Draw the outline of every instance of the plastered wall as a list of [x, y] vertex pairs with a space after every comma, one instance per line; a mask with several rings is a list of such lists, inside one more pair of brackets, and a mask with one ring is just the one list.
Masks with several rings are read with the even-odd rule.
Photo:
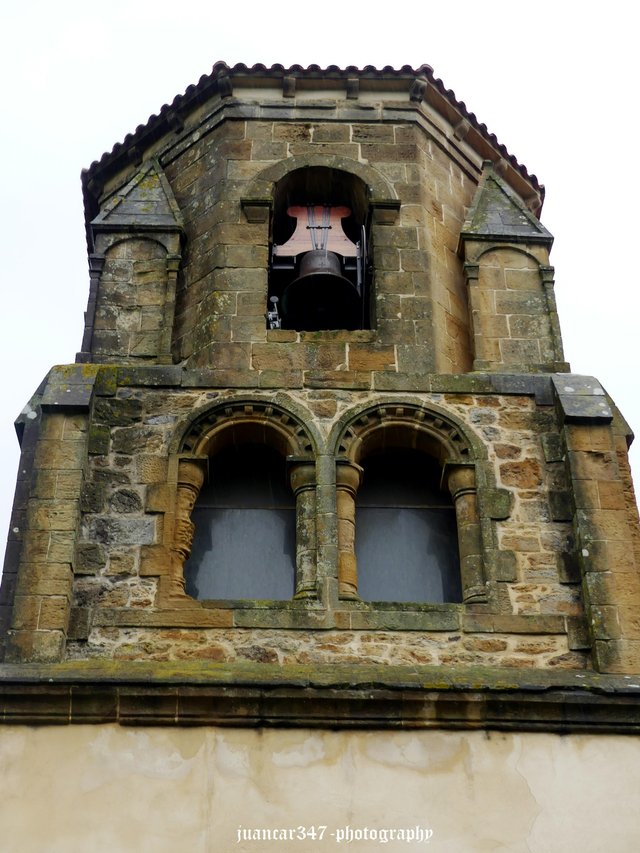
[[[637, 850], [640, 797], [640, 742], [632, 737], [608, 736], [429, 731], [415, 732], [334, 732], [303, 730], [178, 729], [80, 725], [71, 727], [4, 726], [0, 732], [0, 849], [5, 853], [154, 853], [250, 851], [431, 850], [446, 853], [505, 851], [512, 853], [625, 853]], [[295, 830], [295, 837], [288, 840], [250, 840], [255, 830]], [[382, 829], [414, 831], [416, 840], [380, 840]], [[299, 838], [301, 831], [326, 826], [323, 839]], [[356, 830], [369, 831], [369, 840], [358, 841]], [[421, 842], [415, 828], [426, 830]]]

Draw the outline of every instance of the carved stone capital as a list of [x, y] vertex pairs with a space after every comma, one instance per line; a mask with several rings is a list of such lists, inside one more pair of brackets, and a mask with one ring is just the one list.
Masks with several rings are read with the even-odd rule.
[[316, 481], [315, 462], [311, 461], [300, 461], [296, 460], [289, 463], [289, 474], [291, 488], [296, 498], [300, 492], [307, 490], [315, 489]]
[[106, 259], [104, 254], [90, 254], [88, 259], [89, 263], [89, 267], [90, 277], [99, 279], [102, 273]]
[[554, 273], [555, 271], [553, 266], [540, 265], [539, 269], [541, 277], [543, 284], [549, 284], [553, 285], [554, 281]]
[[268, 222], [272, 206], [272, 200], [266, 197], [264, 198], [245, 198], [241, 199], [241, 206], [248, 222], [254, 224], [264, 224]]
[[472, 493], [475, 494], [476, 490], [475, 466], [471, 464], [454, 464], [448, 463], [445, 468], [443, 480], [451, 495], [454, 502], [463, 495]]
[[349, 492], [354, 498], [362, 481], [363, 469], [361, 466], [349, 460], [343, 459], [338, 459], [336, 465], [336, 486], [338, 490], [343, 490]]
[[190, 487], [196, 491], [197, 496], [203, 484], [208, 462], [208, 457], [180, 457], [178, 464], [178, 487]]
[[469, 284], [473, 283], [477, 283], [479, 276], [479, 264], [475, 263], [470, 263], [468, 262], [464, 264], [463, 268], [466, 279]]

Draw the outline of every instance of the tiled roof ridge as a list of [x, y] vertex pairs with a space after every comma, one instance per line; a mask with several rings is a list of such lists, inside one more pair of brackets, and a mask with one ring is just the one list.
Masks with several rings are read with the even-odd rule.
[[474, 113], [469, 111], [464, 102], [458, 100], [453, 90], [447, 89], [441, 79], [436, 77], [430, 64], [422, 64], [417, 69], [407, 64], [398, 69], [386, 65], [381, 69], [369, 64], [360, 69], [352, 65], [341, 68], [334, 64], [324, 68], [314, 63], [306, 67], [296, 64], [286, 67], [280, 64], [268, 66], [259, 63], [249, 66], [239, 62], [231, 66], [223, 61], [214, 63], [210, 73], [201, 76], [197, 83], [189, 85], [183, 94], [178, 94], [171, 103], [163, 105], [157, 114], [152, 114], [144, 124], [138, 125], [133, 133], [127, 134], [121, 143], [117, 143], [83, 171], [82, 176], [85, 185], [96, 170], [137, 142], [144, 132], [200, 97], [219, 80], [234, 74], [262, 74], [278, 76], [286, 76], [295, 74], [344, 77], [350, 74], [361, 76], [409, 76], [426, 79], [519, 173], [544, 198], [544, 187], [539, 183], [535, 174], [530, 174], [486, 126], [478, 120]]

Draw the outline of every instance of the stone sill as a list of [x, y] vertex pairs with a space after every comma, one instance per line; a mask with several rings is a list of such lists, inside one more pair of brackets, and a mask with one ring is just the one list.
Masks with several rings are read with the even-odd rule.
[[267, 330], [266, 337], [267, 342], [280, 342], [289, 343], [293, 342], [324, 343], [346, 342], [353, 343], [370, 343], [376, 340], [376, 330], [333, 330], [311, 331], [300, 331], [279, 329]]
[[498, 633], [519, 634], [564, 634], [568, 630], [567, 617], [553, 614], [501, 614], [482, 612], [479, 604], [470, 612], [461, 604], [425, 605], [390, 605], [386, 603], [378, 609], [362, 602], [342, 602], [340, 609], [328, 610], [322, 608], [315, 602], [311, 605], [305, 601], [262, 602], [234, 601], [193, 601], [194, 607], [187, 604], [175, 609], [149, 610], [130, 608], [100, 608], [95, 610], [92, 619], [93, 627], [141, 628], [148, 627], [176, 628], [180, 627], [199, 628], [234, 627], [276, 630], [371, 630], [436, 632], [461, 631], [470, 634]]
[[173, 663], [85, 661], [46, 665], [0, 665], [0, 720], [7, 724], [73, 724], [271, 726], [327, 728], [428, 728], [636, 734], [640, 732], [640, 685], [635, 678], [588, 672], [415, 666], [284, 666], [245, 663], [232, 665], [186, 662]]

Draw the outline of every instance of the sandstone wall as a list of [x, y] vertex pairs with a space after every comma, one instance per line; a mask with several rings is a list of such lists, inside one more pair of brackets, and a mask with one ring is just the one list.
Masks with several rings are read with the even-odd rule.
[[[71, 638], [66, 653], [70, 659], [95, 656], [122, 658], [252, 660], [291, 663], [343, 661], [501, 664], [520, 667], [585, 667], [584, 613], [570, 511], [559, 511], [550, 495], [567, 495], [567, 475], [563, 459], [545, 460], [543, 441], [558, 428], [553, 406], [538, 406], [531, 396], [451, 392], [409, 395], [404, 402], [449, 414], [467, 429], [482, 450], [476, 462], [479, 498], [485, 512], [483, 556], [489, 593], [484, 606], [430, 605], [373, 609], [367, 605], [332, 601], [323, 594], [309, 602], [240, 603], [205, 607], [189, 598], [177, 602], [163, 599], [161, 584], [168, 567], [173, 519], [169, 470], [176, 438], [190, 414], [218, 406], [219, 412], [248, 398], [245, 392], [135, 387], [126, 382], [114, 395], [98, 397], [94, 409], [94, 436], [83, 492], [83, 510], [76, 554]], [[337, 428], [380, 398], [370, 392], [332, 392], [309, 389], [271, 397], [253, 393], [250, 417], [263, 418], [260, 408], [276, 401], [313, 426], [319, 445], [316, 450], [318, 548], [335, 546], [332, 529], [321, 526], [322, 515], [336, 505], [335, 485], [323, 481], [319, 459], [336, 451], [329, 446]], [[335, 561], [323, 569], [335, 576]]]
[[[269, 167], [288, 161], [291, 168], [321, 163], [350, 172], [376, 175], [387, 196], [403, 201], [393, 225], [373, 222], [371, 236], [373, 251], [375, 300], [373, 334], [346, 337], [355, 344], [369, 341], [382, 370], [455, 372], [470, 367], [470, 336], [461, 260], [457, 256], [458, 238], [465, 211], [477, 185], [422, 129], [407, 122], [366, 123], [233, 121], [225, 123], [167, 164], [166, 173], [184, 218], [187, 247], [178, 298], [175, 343], [177, 359], [187, 358], [189, 366], [253, 370], [298, 370], [305, 363], [304, 347], [291, 347], [301, 336], [267, 333], [264, 320], [267, 300], [268, 223], [248, 223], [239, 202], [252, 192], [255, 181], [269, 184]], [[322, 334], [315, 337], [316, 344], [327, 341], [319, 357], [327, 370], [359, 370], [358, 357], [348, 361], [345, 342]]]

